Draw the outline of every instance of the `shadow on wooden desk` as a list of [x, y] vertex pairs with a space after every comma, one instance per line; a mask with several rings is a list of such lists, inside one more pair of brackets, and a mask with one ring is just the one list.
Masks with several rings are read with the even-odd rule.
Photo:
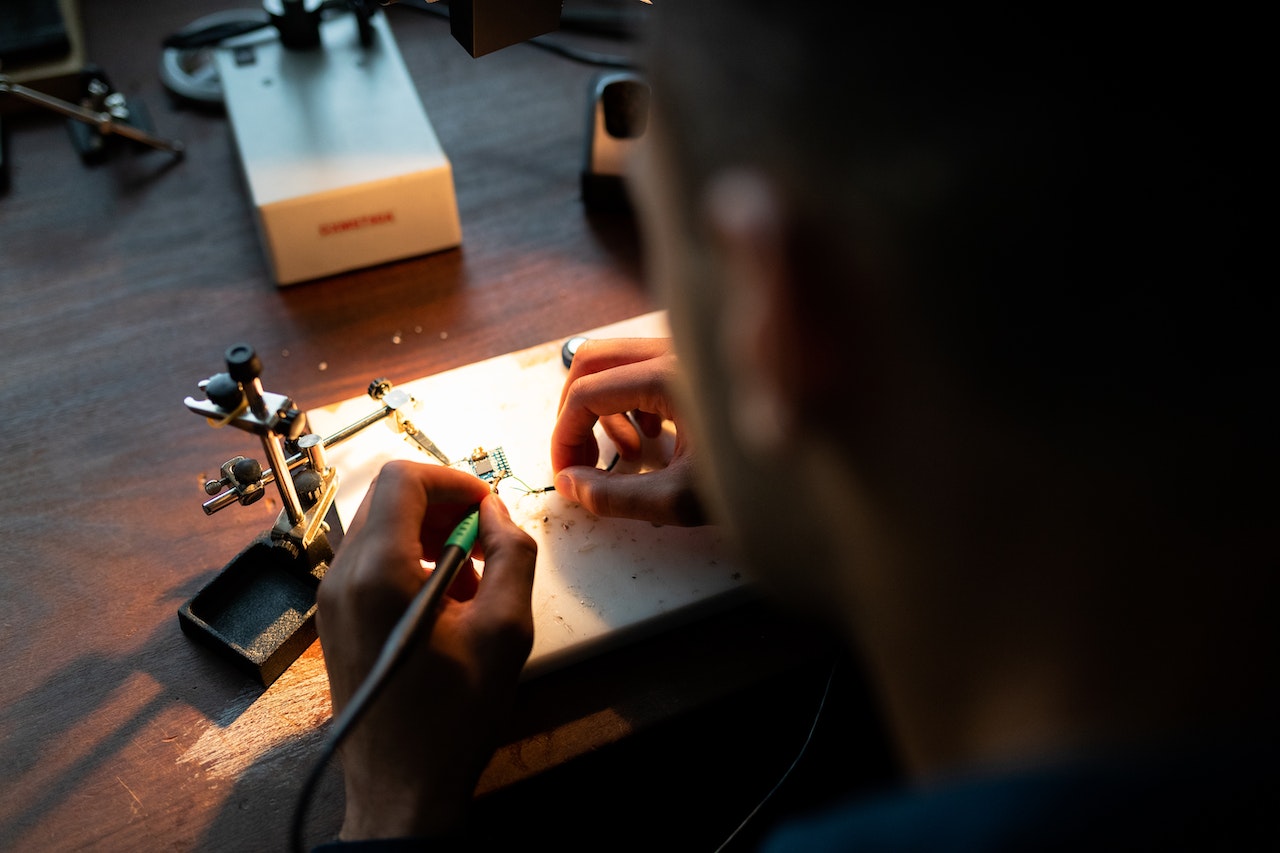
[[[767, 809], [762, 810], [732, 849], [747, 849], [777, 813], [795, 810], [842, 791], [881, 783], [892, 776], [892, 763], [857, 667], [824, 639], [751, 597], [733, 607], [524, 682], [510, 729], [481, 781], [474, 809], [474, 831], [487, 848], [542, 841], [563, 850], [716, 849], [776, 784], [802, 750], [805, 757]], [[327, 678], [318, 642], [266, 690], [182, 636], [174, 617], [123, 654], [83, 654], [0, 711], [3, 762], [12, 793], [0, 811], [0, 837], [29, 849], [120, 849], [283, 850], [302, 779], [315, 761], [331, 715]], [[340, 826], [343, 799], [340, 766], [330, 765], [308, 811], [308, 839], [314, 844], [334, 836]], [[804, 747], [815, 719], [819, 721], [811, 745]]]
[[[585, 666], [551, 674], [526, 687], [516, 731], [546, 732], [500, 749], [483, 778], [475, 812], [474, 831], [493, 850], [537, 839], [560, 850], [718, 850], [761, 802], [769, 800], [725, 850], [750, 850], [778, 816], [803, 810], [830, 798], [885, 784], [895, 778], [894, 760], [860, 669], [837, 645], [753, 599], [736, 608], [611, 653]], [[527, 767], [533, 770], [544, 746], [572, 753], [574, 743], [599, 744], [535, 775], [511, 780]]]
[[[779, 814], [800, 810], [837, 795], [886, 782], [893, 777], [893, 762], [857, 666], [830, 646], [754, 600], [733, 609], [523, 683], [510, 731], [482, 778], [474, 806], [473, 833], [482, 849], [506, 849], [519, 844], [549, 844], [559, 851], [717, 850], [782, 778], [799, 755], [804, 756], [783, 786], [726, 850], [749, 850]], [[284, 838], [302, 772], [309, 768], [328, 723], [328, 692], [317, 645], [285, 675], [284, 702], [263, 692], [217, 730], [209, 730], [187, 754], [211, 776], [236, 776], [236, 785], [196, 849], [275, 848], [267, 839]], [[309, 811], [309, 842], [331, 839], [339, 827], [342, 800], [340, 770], [331, 766]]]

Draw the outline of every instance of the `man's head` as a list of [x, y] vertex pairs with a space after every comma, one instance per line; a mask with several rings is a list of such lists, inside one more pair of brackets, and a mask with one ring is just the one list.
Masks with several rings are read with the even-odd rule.
[[1258, 123], [1243, 92], [1261, 89], [1248, 56], [1224, 41], [1237, 22], [1153, 20], [1129, 12], [1064, 21], [1060, 10], [925, 9], [895, 4], [820, 6], [745, 0], [679, 0], [656, 6], [646, 69], [653, 88], [652, 144], [636, 176], [654, 276], [669, 305], [701, 443], [712, 458], [712, 502], [767, 578], [909, 645], [918, 629], [964, 634], [974, 618], [989, 620], [992, 646], [1009, 640], [1002, 628], [1068, 632], [1102, 595], [1171, 601], [1184, 591], [1151, 586], [1162, 569], [1190, 583], [1197, 556], [1218, 554], [1240, 578], [1256, 578], [1254, 546], [1272, 507], [1261, 485], [1275, 468], [1263, 431], [1263, 294], [1246, 259], [1252, 250], [1244, 214]]

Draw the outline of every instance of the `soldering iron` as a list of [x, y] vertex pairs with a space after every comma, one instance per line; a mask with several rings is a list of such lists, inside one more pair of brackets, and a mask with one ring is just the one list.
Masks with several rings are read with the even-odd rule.
[[325, 768], [345, 738], [367, 710], [419, 637], [429, 634], [439, 610], [440, 600], [470, 556], [478, 533], [478, 506], [461, 520], [447, 539], [433, 570], [389, 635], [374, 665], [341, 713], [334, 721], [320, 755], [301, 791], [292, 822], [291, 836], [293, 849], [300, 852], [305, 850], [302, 835], [307, 808], [313, 792]]

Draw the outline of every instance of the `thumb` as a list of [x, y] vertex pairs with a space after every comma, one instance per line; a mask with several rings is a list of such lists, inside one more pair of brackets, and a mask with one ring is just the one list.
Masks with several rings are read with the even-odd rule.
[[564, 467], [556, 476], [556, 491], [567, 501], [575, 501], [587, 511], [600, 516], [682, 526], [696, 526], [707, 523], [707, 515], [692, 481], [688, 460], [681, 464], [672, 464], [662, 469], [641, 474], [624, 474], [583, 465]]
[[579, 492], [589, 492], [589, 488], [579, 488], [579, 483], [590, 477], [591, 473], [595, 469], [584, 466], [571, 466], [563, 469], [556, 474], [554, 480], [554, 486], [557, 493], [567, 501], [583, 503]]
[[556, 491], [567, 500], [576, 502], [589, 512], [599, 516], [646, 520], [658, 523], [674, 523], [671, 494], [672, 484], [671, 470], [667, 469], [639, 474], [621, 474], [587, 466], [571, 466], [563, 469], [555, 476]]

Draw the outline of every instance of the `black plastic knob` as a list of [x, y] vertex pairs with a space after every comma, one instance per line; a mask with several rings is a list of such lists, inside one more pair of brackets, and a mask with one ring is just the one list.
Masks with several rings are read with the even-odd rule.
[[243, 393], [238, 382], [226, 373], [219, 373], [210, 378], [204, 385], [203, 389], [208, 399], [218, 407], [232, 413], [240, 407], [244, 399]]
[[267, 0], [263, 5], [269, 15], [271, 22], [279, 32], [281, 45], [289, 49], [307, 50], [317, 48], [322, 44], [320, 28], [322, 5], [318, 0]]
[[243, 485], [250, 485], [258, 482], [262, 476], [261, 464], [257, 460], [250, 458], [245, 458], [237, 461], [232, 467], [231, 472], [237, 483]]
[[238, 382], [243, 383], [251, 382], [259, 377], [262, 371], [262, 364], [253, 347], [247, 344], [237, 344], [228, 348], [226, 352], [226, 362], [230, 376]]
[[304, 468], [293, 475], [295, 490], [304, 509], [309, 509], [317, 503], [323, 493], [323, 480], [313, 469]]

